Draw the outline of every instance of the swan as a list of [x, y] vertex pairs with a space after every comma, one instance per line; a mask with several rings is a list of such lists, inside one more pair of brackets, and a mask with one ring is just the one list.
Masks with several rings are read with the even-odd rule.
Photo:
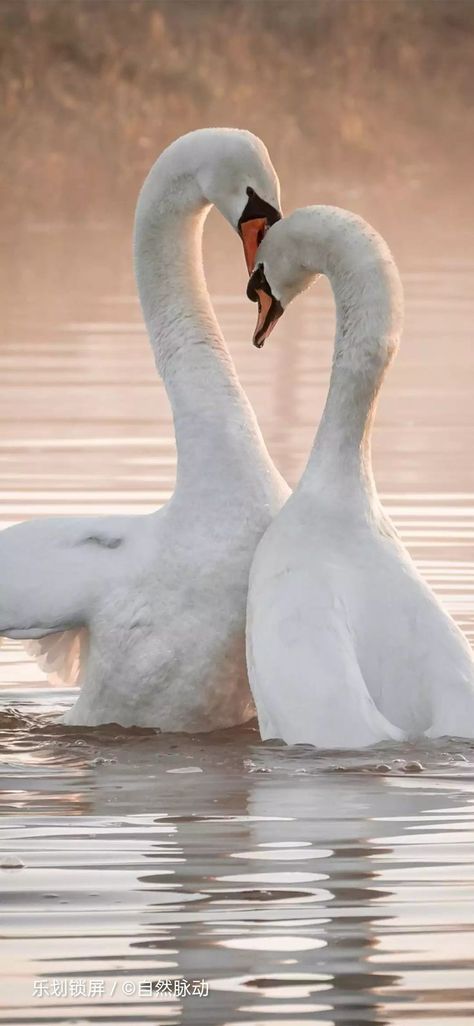
[[247, 621], [247, 655], [250, 685], [255, 699], [262, 737], [323, 747], [363, 747], [384, 740], [452, 735], [474, 737], [474, 663], [469, 643], [420, 576], [378, 499], [371, 465], [371, 435], [377, 397], [387, 369], [398, 348], [403, 316], [403, 292], [396, 265], [383, 238], [359, 217], [336, 207], [317, 206], [299, 210], [270, 229], [260, 245], [248, 289], [249, 297], [260, 304], [254, 343], [260, 348], [290, 301], [320, 274], [328, 276], [336, 306], [336, 335], [329, 393], [308, 463], [298, 486], [257, 547], [250, 574]]
[[177, 446], [177, 482], [171, 501], [152, 515], [46, 519], [18, 524], [0, 533], [0, 635], [15, 639], [32, 639], [40, 666], [82, 686], [75, 704], [62, 718], [67, 724], [88, 725], [116, 722], [124, 726], [154, 726], [166, 731], [205, 731], [241, 723], [254, 715], [245, 664], [245, 607], [250, 562], [258, 540], [287, 496], [288, 489], [272, 462], [218, 326], [205, 283], [202, 261], [202, 230], [207, 213], [213, 203], [241, 236], [248, 268], [253, 265], [258, 240], [267, 225], [280, 218], [279, 183], [264, 144], [248, 131], [206, 128], [179, 138], [160, 155], [145, 181], [138, 200], [134, 233], [134, 262], [140, 300], [156, 362], [172, 406]]

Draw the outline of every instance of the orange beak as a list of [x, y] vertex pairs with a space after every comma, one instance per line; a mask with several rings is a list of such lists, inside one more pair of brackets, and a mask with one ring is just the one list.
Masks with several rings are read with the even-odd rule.
[[264, 236], [268, 226], [268, 220], [264, 217], [243, 222], [240, 229], [243, 245], [245, 258], [249, 275], [253, 271], [257, 250]]
[[258, 316], [257, 323], [253, 338], [254, 345], [258, 348], [262, 348], [265, 342], [283, 313], [283, 310], [279, 302], [262, 289], [257, 289], [256, 292], [258, 299]]

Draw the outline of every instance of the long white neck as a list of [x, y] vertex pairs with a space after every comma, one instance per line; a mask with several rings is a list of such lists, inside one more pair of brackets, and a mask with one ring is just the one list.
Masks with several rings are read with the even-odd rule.
[[387, 369], [398, 347], [403, 315], [402, 287], [396, 266], [384, 241], [360, 219], [336, 210], [326, 241], [326, 265], [323, 269], [329, 278], [336, 302], [336, 332], [330, 386], [324, 411], [304, 477], [306, 484], [316, 483], [341, 497], [350, 493], [373, 499], [376, 493], [372, 470], [371, 447], [372, 428], [378, 395]]
[[177, 169], [166, 153], [152, 169], [142, 189], [136, 212], [134, 242], [134, 262], [139, 295], [158, 371], [163, 378], [173, 411], [178, 457], [178, 486], [183, 479], [188, 483], [209, 470], [218, 473], [229, 456], [229, 447], [262, 440], [253, 413], [238, 380], [234, 367], [213, 311], [204, 276], [202, 257], [202, 234], [204, 222], [210, 207], [200, 191], [193, 175]]

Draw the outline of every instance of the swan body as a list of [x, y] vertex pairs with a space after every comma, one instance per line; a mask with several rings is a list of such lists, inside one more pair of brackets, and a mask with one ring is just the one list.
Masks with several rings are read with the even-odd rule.
[[288, 743], [308, 743], [321, 747], [360, 747], [384, 740], [449, 735], [474, 738], [474, 665], [470, 645], [419, 574], [378, 499], [371, 467], [370, 437], [377, 395], [387, 368], [396, 351], [402, 324], [403, 296], [397, 269], [385, 242], [361, 219], [337, 208], [315, 207], [299, 211], [270, 229], [258, 251], [248, 294], [261, 304], [255, 342], [262, 345], [278, 314], [319, 272], [328, 275], [335, 296], [337, 319], [334, 358], [327, 402], [308, 465], [295, 492], [267, 530], [256, 551], [250, 575], [247, 626], [247, 653], [250, 681], [263, 738], [281, 738]]
[[173, 410], [178, 456], [176, 489], [170, 501], [154, 515], [47, 519], [19, 524], [0, 533], [0, 635], [29, 640], [39, 663], [62, 680], [78, 681], [81, 686], [77, 701], [64, 717], [65, 723], [91, 725], [109, 722], [158, 727], [166, 731], [210, 730], [243, 722], [253, 714], [245, 663], [245, 610], [249, 568], [257, 542], [289, 491], [267, 453], [253, 412], [240, 385], [210, 304], [202, 267], [201, 240], [203, 223], [212, 202], [239, 232], [246, 205], [251, 204], [253, 218], [260, 197], [264, 208], [279, 216], [279, 184], [264, 145], [250, 133], [224, 129], [193, 132], [176, 141], [160, 156], [145, 182], [137, 206], [134, 247], [136, 275], [141, 302], [158, 369], [163, 378]]

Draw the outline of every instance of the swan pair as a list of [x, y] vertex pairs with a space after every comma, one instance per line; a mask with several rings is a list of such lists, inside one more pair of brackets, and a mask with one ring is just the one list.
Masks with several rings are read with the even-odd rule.
[[[389, 738], [451, 734], [474, 737], [474, 664], [467, 642], [418, 575], [377, 498], [370, 461], [370, 434], [377, 393], [399, 340], [403, 297], [396, 267], [383, 240], [359, 218], [333, 207], [306, 208], [281, 222], [278, 180], [263, 144], [249, 133], [232, 130], [205, 130], [184, 136], [165, 151], [151, 170], [138, 201], [135, 230], [135, 264], [139, 294], [158, 369], [164, 381], [173, 410], [178, 456], [176, 491], [169, 503], [152, 517], [58, 518], [19, 525], [0, 534], [0, 635], [35, 640], [36, 654], [44, 667], [81, 684], [79, 698], [63, 720], [75, 724], [153, 725], [169, 731], [207, 730], [243, 722], [254, 713], [245, 660], [245, 626], [248, 579], [247, 660], [262, 736], [327, 747], [356, 747]], [[241, 236], [251, 278], [247, 294], [260, 305], [254, 342], [260, 347], [289, 302], [322, 272], [330, 278], [338, 308], [335, 354], [328, 400], [307, 469], [293, 497], [271, 461], [216, 322], [204, 281], [201, 251], [202, 222], [213, 203]]]

